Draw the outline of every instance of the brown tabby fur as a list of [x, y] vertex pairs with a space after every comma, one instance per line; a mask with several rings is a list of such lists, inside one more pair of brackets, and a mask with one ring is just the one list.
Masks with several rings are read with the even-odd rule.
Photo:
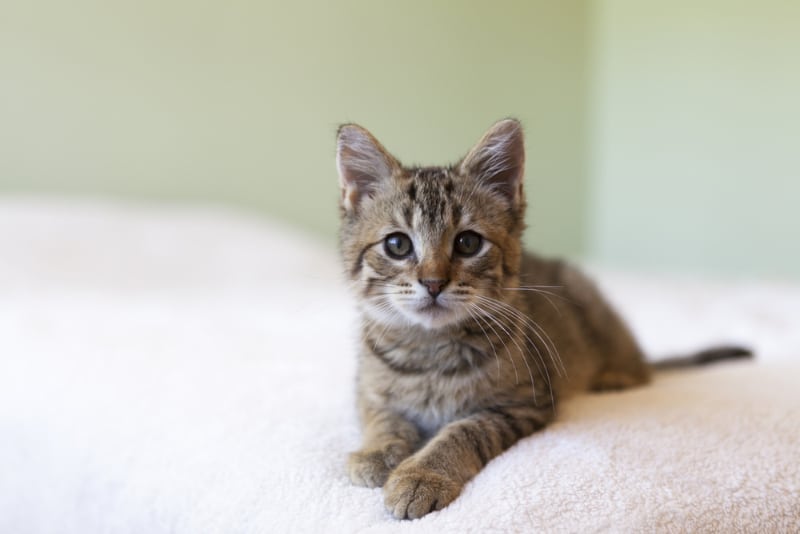
[[[384, 488], [386, 506], [397, 518], [417, 518], [448, 505], [484, 465], [522, 438], [546, 426], [553, 419], [557, 401], [571, 392], [635, 386], [649, 381], [649, 369], [633, 336], [588, 278], [570, 265], [522, 252], [520, 239], [524, 228], [525, 201], [523, 191], [524, 148], [520, 123], [510, 118], [494, 125], [460, 163], [446, 167], [407, 168], [402, 166], [367, 130], [349, 123], [338, 131], [338, 161], [341, 190], [341, 249], [345, 267], [359, 301], [363, 321], [357, 382], [358, 408], [364, 432], [362, 448], [349, 457], [349, 475], [354, 484]], [[414, 252], [408, 258], [394, 260], [385, 250], [384, 239], [395, 231], [411, 236]], [[462, 257], [453, 250], [457, 234], [470, 229], [483, 237], [483, 249], [473, 257]], [[441, 294], [434, 298], [424, 284], [431, 279], [444, 284]]]

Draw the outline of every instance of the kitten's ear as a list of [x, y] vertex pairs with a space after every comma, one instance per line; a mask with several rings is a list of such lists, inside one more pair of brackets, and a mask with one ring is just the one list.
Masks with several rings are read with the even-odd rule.
[[522, 200], [522, 194], [525, 155], [523, 133], [521, 125], [516, 119], [505, 119], [494, 124], [471, 150], [459, 165], [461, 173], [466, 175], [503, 195], [513, 207], [518, 206]]
[[337, 164], [342, 195], [342, 204], [347, 212], [355, 211], [364, 199], [371, 196], [385, 183], [391, 179], [394, 174], [400, 167], [400, 163], [365, 129], [355, 124], [345, 124], [340, 127], [337, 134]]

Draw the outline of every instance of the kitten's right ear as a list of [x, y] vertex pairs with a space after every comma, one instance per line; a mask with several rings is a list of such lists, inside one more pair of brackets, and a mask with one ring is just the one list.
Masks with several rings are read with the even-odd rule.
[[385, 183], [389, 180], [400, 167], [399, 162], [365, 129], [355, 124], [345, 124], [339, 127], [337, 135], [337, 163], [343, 206], [348, 213], [357, 210], [363, 199], [371, 197]]
[[476, 180], [480, 184], [497, 192], [509, 202], [512, 207], [517, 207], [524, 201], [523, 194], [523, 182], [525, 155], [522, 126], [516, 119], [504, 119], [494, 124], [464, 158], [460, 164], [461, 171]]

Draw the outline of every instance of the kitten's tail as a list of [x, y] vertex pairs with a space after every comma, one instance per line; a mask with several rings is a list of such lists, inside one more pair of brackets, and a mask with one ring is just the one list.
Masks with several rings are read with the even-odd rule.
[[751, 359], [754, 355], [750, 349], [738, 346], [720, 346], [710, 348], [688, 355], [671, 357], [651, 363], [651, 368], [658, 370], [668, 370], [688, 367], [701, 366], [725, 360], [730, 360]]

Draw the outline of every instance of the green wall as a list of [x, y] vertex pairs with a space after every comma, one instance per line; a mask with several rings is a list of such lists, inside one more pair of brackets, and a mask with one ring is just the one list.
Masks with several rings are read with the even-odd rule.
[[589, 257], [606, 264], [635, 268], [800, 277], [800, 218], [796, 205], [800, 192], [800, 4], [795, 0], [646, 2], [637, 0], [450, 2], [168, 2], [32, 0], [0, 3], [0, 193], [93, 194], [234, 204], [292, 222], [333, 240], [337, 223], [334, 133], [338, 122], [357, 121], [368, 127], [401, 159], [410, 163], [442, 163], [458, 159], [494, 120], [513, 114], [525, 121], [528, 143], [529, 244], [549, 253]]
[[583, 1], [411, 2], [199, 2], [177, 1], [69, 2], [35, 1], [2, 3], [0, 18], [0, 192], [24, 192], [113, 194], [146, 198], [201, 200], [245, 206], [294, 222], [333, 239], [337, 223], [334, 133], [339, 122], [356, 121], [371, 129], [398, 157], [411, 163], [444, 163], [459, 158], [494, 120], [514, 114], [527, 125], [529, 158], [528, 187], [531, 203], [529, 242], [549, 252], [574, 255], [582, 251], [586, 208], [586, 167], [587, 6]]
[[605, 0], [593, 4], [593, 77], [589, 237], [590, 253], [604, 262], [629, 267], [791, 277], [800, 277], [800, 11], [800, 2], [773, 0], [741, 2], [724, 0], [649, 2], [634, 0]]

